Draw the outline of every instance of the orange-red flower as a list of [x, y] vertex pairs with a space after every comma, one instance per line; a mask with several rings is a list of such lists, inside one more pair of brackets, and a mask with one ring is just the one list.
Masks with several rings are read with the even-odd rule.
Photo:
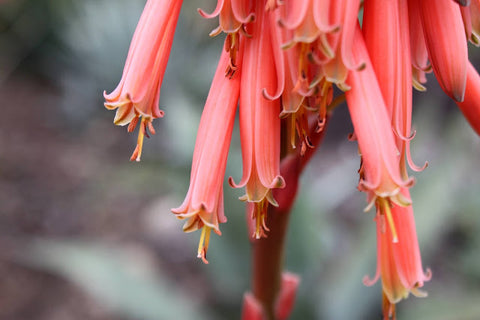
[[402, 176], [406, 179], [408, 175], [406, 165], [407, 161], [413, 170], [418, 171], [423, 170], [426, 165], [418, 167], [412, 162], [410, 151], [410, 143], [414, 135], [411, 131], [412, 101], [412, 62], [410, 48], [409, 24], [407, 0], [392, 1], [370, 0], [365, 3], [364, 9], [363, 26], [362, 30], [375, 74], [377, 78], [387, 110], [391, 120], [397, 147], [401, 153], [400, 164]]
[[198, 257], [208, 264], [206, 257], [211, 229], [220, 235], [219, 223], [226, 222], [223, 200], [223, 183], [229, 148], [239, 96], [240, 84], [240, 71], [229, 77], [225, 77], [225, 71], [229, 63], [228, 53], [223, 52], [219, 62], [205, 106], [200, 123], [193, 157], [189, 191], [183, 203], [180, 207], [171, 210], [181, 219], [188, 219], [183, 228], [186, 233], [202, 228], [202, 232], [198, 250]]
[[160, 89], [169, 56], [175, 29], [182, 3], [182, 0], [148, 0], [134, 34], [130, 47], [122, 77], [116, 89], [109, 94], [104, 93], [106, 108], [112, 110], [117, 109], [114, 124], [123, 126], [129, 124], [128, 131], [132, 133], [141, 117], [141, 121], [136, 149], [132, 155], [131, 160], [140, 161], [144, 137], [147, 133], [147, 127], [152, 134], [155, 134], [152, 124], [152, 119], [163, 117], [163, 111], [158, 108], [160, 93]]
[[251, 37], [245, 44], [242, 66], [242, 72], [239, 114], [243, 164], [243, 175], [241, 181], [237, 184], [230, 180], [231, 185], [235, 187], [246, 187], [246, 193], [242, 200], [257, 203], [254, 214], [257, 224], [255, 236], [258, 238], [264, 235], [266, 210], [268, 203], [276, 206], [276, 202], [272, 195], [272, 188], [284, 188], [285, 182], [280, 173], [280, 104], [278, 99], [268, 99], [265, 95], [277, 92], [277, 72], [273, 58], [272, 36], [270, 28], [269, 11], [265, 10], [264, 6], [259, 0], [255, 7], [256, 21], [247, 30]]
[[442, 88], [450, 97], [456, 101], [463, 101], [464, 97], [466, 82], [468, 56], [467, 43], [461, 12], [458, 4], [451, 0], [413, 0], [408, 2], [414, 10], [418, 9], [421, 18], [426, 45], [433, 70], [439, 83]]
[[241, 33], [246, 34], [245, 28], [247, 24], [254, 20], [253, 7], [253, 0], [218, 0], [215, 10], [211, 14], [207, 13], [201, 9], [198, 10], [201, 15], [205, 18], [209, 18], [219, 17], [219, 26], [210, 33], [210, 36], [215, 36], [223, 32], [227, 34], [227, 38], [225, 42], [225, 49], [230, 55], [230, 62], [229, 69], [235, 72], [237, 65], [236, 59], [240, 41], [239, 34]]
[[421, 18], [418, 6], [417, 0], [408, 0], [409, 35], [411, 51], [411, 57], [413, 70], [412, 71], [412, 81], [415, 88], [420, 91], [425, 91], [426, 89], [423, 85], [427, 80], [425, 74], [427, 72], [431, 72], [431, 67], [428, 60], [428, 52], [426, 47]]
[[335, 58], [330, 60], [322, 65], [323, 71], [327, 80], [337, 85], [343, 90], [348, 90], [349, 86], [345, 83], [349, 70], [358, 69], [362, 67], [363, 60], [355, 62], [353, 57], [355, 28], [358, 22], [357, 17], [360, 4], [360, 0], [338, 0], [330, 8], [330, 21], [331, 25], [337, 25], [341, 26], [339, 32], [333, 32], [328, 35], [328, 40], [333, 50]]
[[377, 198], [385, 198], [399, 205], [408, 205], [412, 201], [401, 193], [399, 188], [409, 186], [414, 182], [411, 178], [406, 179], [402, 177], [399, 167], [400, 157], [395, 141], [390, 118], [374, 71], [359, 27], [357, 27], [353, 53], [357, 63], [365, 63], [364, 70], [351, 70], [347, 79], [347, 85], [352, 88], [346, 92], [346, 98], [356, 137], [357, 137], [362, 160], [361, 177], [359, 185], [360, 190], [368, 192], [369, 207], [373, 205]]
[[[393, 1], [371, 0], [365, 3], [363, 31], [365, 36], [365, 40], [384, 100], [386, 109], [392, 124], [392, 129], [395, 133], [395, 143], [401, 154], [399, 165], [403, 178], [407, 179], [406, 163], [407, 159], [413, 169], [418, 170], [422, 169], [415, 166], [411, 160], [409, 145], [411, 138], [412, 79], [408, 13], [406, 0]], [[393, 204], [387, 199], [380, 198], [376, 200], [377, 214], [375, 219], [377, 223], [377, 273], [373, 280], [365, 279], [366, 285], [372, 285], [381, 277], [382, 282], [384, 319], [395, 318], [395, 304], [412, 292], [419, 296], [424, 295], [417, 288], [422, 286], [424, 281], [428, 280], [430, 276], [423, 273], [419, 248], [414, 223], [413, 210], [411, 205], [404, 207]], [[401, 188], [401, 193], [406, 198], [411, 198], [408, 188]]]
[[[376, 222], [377, 236], [377, 268], [376, 275], [371, 279], [365, 276], [364, 283], [369, 286], [372, 285], [381, 277], [384, 298], [383, 305], [384, 319], [390, 319], [395, 313], [395, 304], [401, 300], [408, 297], [409, 293], [419, 297], [425, 297], [427, 294], [419, 289], [423, 286], [424, 282], [430, 280], [431, 276], [431, 270], [423, 271], [421, 259], [416, 232], [412, 206], [403, 207], [395, 205], [391, 206], [386, 200], [381, 200], [377, 206]], [[408, 189], [402, 188], [402, 192], [406, 198], [410, 197]], [[395, 224], [396, 231], [390, 227]], [[392, 218], [392, 222], [386, 221]]]

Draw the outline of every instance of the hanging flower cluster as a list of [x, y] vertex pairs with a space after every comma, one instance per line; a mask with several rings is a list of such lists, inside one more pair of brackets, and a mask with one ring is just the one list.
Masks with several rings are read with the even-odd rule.
[[[328, 116], [339, 103], [346, 99], [354, 129], [353, 139], [357, 140], [361, 160], [358, 189], [367, 195], [367, 210], [376, 206], [377, 244], [377, 274], [373, 279], [366, 278], [364, 282], [369, 286], [381, 278], [384, 299], [383, 306], [384, 318], [395, 317], [395, 304], [410, 294], [426, 296], [419, 288], [430, 279], [430, 272], [423, 272], [418, 244], [409, 189], [415, 182], [406, 170], [421, 171], [425, 166], [416, 166], [411, 159], [410, 143], [415, 134], [411, 127], [412, 105], [412, 87], [425, 91], [426, 73], [433, 71], [441, 87], [457, 104], [475, 131], [480, 135], [480, 76], [468, 60], [467, 41], [480, 45], [480, 1], [428, 0], [220, 0], [212, 13], [198, 10], [204, 18], [219, 18], [219, 26], [210, 35], [226, 34], [225, 45], [204, 108], [194, 150], [189, 191], [182, 206], [171, 210], [180, 219], [185, 219], [184, 232], [201, 231], [198, 255], [205, 263], [211, 230], [220, 235], [220, 223], [226, 222], [223, 199], [223, 183], [230, 141], [238, 105], [243, 166], [243, 174], [239, 182], [229, 178], [231, 187], [246, 189], [240, 200], [247, 201], [255, 238], [267, 237], [269, 230], [265, 217], [269, 206], [278, 206], [281, 199], [275, 199], [273, 190], [287, 186], [280, 172], [281, 160], [290, 154], [297, 154], [301, 157], [314, 148], [312, 136], [325, 129]], [[164, 116], [158, 108], [160, 88], [170, 51], [182, 0], [148, 0], [134, 35], [120, 83], [112, 93], [105, 95], [105, 108], [117, 109], [114, 124], [127, 126], [130, 133], [140, 121], [137, 146], [130, 160], [140, 160], [144, 136], [153, 131], [152, 120]]]

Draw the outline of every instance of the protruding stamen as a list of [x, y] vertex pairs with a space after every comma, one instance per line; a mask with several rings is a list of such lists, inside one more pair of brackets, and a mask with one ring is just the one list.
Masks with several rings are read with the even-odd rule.
[[263, 237], [267, 238], [266, 231], [270, 231], [270, 230], [266, 225], [267, 210], [268, 206], [268, 202], [265, 198], [262, 201], [255, 203], [255, 207], [252, 213], [252, 219], [255, 219], [256, 225], [256, 229], [252, 236], [253, 238], [258, 239], [262, 238]]
[[128, 126], [127, 128], [127, 132], [133, 132], [135, 129], [137, 125], [139, 120], [139, 116], [137, 116], [139, 115], [135, 116]]
[[398, 238], [396, 230], [395, 225], [388, 200], [384, 198], [379, 198], [378, 200], [380, 208], [380, 212], [384, 214], [387, 220], [387, 222], [391, 230], [393, 239], [391, 240], [395, 243], [398, 243]]
[[382, 307], [383, 319], [397, 320], [396, 319], [395, 304], [390, 302], [388, 299], [388, 298], [384, 292], [382, 292]]
[[[137, 145], [130, 159], [130, 161], [134, 161], [134, 160], [138, 162], [141, 160], [141, 155], [143, 147], [143, 142], [147, 125], [147, 122], [151, 121], [150, 119], [143, 117], [142, 118], [140, 125], [139, 132], [137, 140]], [[135, 125], [137, 121], [138, 123], [138, 120], [136, 120]]]
[[229, 51], [230, 59], [229, 63], [225, 72], [225, 76], [229, 78], [232, 78], [235, 73], [237, 69], [236, 61], [238, 49], [239, 49], [239, 40], [238, 34], [237, 32], [233, 32], [228, 34], [225, 43], [225, 49], [228, 53]]
[[[145, 136], [149, 138], [148, 130], [151, 134], [155, 134], [155, 130], [152, 124], [152, 119], [149, 117], [143, 117], [142, 115], [142, 119], [140, 125], [136, 148], [135, 149], [129, 161], [135, 161], [139, 162], [141, 160], [141, 156], [143, 147], [143, 141]], [[131, 122], [128, 128], [128, 132], [132, 132], [135, 128], [139, 120], [140, 116], [137, 115]]]
[[212, 228], [207, 226], [203, 226], [199, 242], [198, 249], [197, 257], [202, 259], [203, 263], [207, 264], [209, 263], [207, 259], [206, 258], [206, 254], [208, 249], [210, 236]]

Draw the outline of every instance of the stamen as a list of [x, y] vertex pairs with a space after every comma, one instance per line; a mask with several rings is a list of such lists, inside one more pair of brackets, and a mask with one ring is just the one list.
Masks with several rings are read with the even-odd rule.
[[290, 142], [293, 149], [297, 148], [296, 147], [296, 117], [295, 113], [293, 113], [291, 114], [290, 123], [291, 127], [290, 132]]
[[127, 132], [133, 132], [135, 129], [138, 123], [139, 118], [138, 114], [130, 123], [127, 128]]
[[[146, 131], [147, 124], [151, 121], [149, 118], [142, 117], [142, 119], [140, 125], [139, 132], [137, 140], [137, 144], [135, 149], [130, 159], [130, 161], [135, 161], [139, 162], [141, 159], [141, 155], [143, 147], [143, 142]], [[138, 121], [138, 118], [135, 118], [135, 124], [135, 126]]]
[[212, 228], [207, 226], [203, 226], [201, 233], [201, 236], [199, 241], [197, 257], [202, 259], [203, 263], [207, 264], [209, 263], [207, 259], [206, 258], [206, 254], [208, 249], [210, 236]]
[[396, 320], [396, 317], [395, 304], [390, 302], [388, 298], [384, 292], [382, 292], [382, 307], [383, 319], [388, 320]]
[[225, 43], [225, 49], [228, 53], [229, 51], [230, 58], [229, 63], [227, 67], [225, 72], [225, 76], [229, 78], [232, 78], [235, 73], [237, 69], [236, 61], [238, 49], [239, 49], [239, 39], [236, 32], [233, 33], [229, 33], [227, 36]]
[[258, 239], [262, 238], [263, 237], [267, 238], [266, 231], [270, 231], [270, 229], [266, 226], [266, 222], [268, 202], [265, 198], [259, 202], [255, 203], [255, 207], [252, 213], [252, 219], [255, 219], [256, 225], [256, 229], [252, 236], [253, 238]]
[[378, 199], [380, 206], [381, 210], [380, 211], [386, 216], [387, 222], [392, 232], [392, 237], [393, 237], [392, 241], [395, 243], [398, 243], [398, 238], [396, 230], [395, 225], [391, 211], [389, 201], [384, 198], [380, 198]]
[[295, 86], [297, 89], [301, 88], [303, 93], [303, 91], [309, 91], [307, 90], [302, 90], [304, 89], [302, 85], [302, 84], [307, 83], [309, 83], [304, 80], [307, 80], [307, 73], [308, 67], [307, 62], [308, 64], [308, 59], [306, 56], [308, 52], [308, 44], [304, 43], [301, 43], [300, 48], [300, 52], [298, 64], [298, 69], [299, 71], [297, 83]]

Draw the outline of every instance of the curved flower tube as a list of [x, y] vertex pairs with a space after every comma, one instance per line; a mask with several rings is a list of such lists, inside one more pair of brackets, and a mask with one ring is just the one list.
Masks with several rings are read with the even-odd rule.
[[219, 26], [210, 33], [210, 36], [214, 37], [223, 32], [227, 34], [227, 39], [225, 42], [225, 49], [230, 55], [230, 61], [229, 68], [233, 73], [236, 69], [237, 65], [237, 54], [239, 47], [239, 33], [246, 34], [245, 28], [247, 24], [253, 21], [255, 17], [252, 11], [253, 9], [253, 5], [252, 0], [218, 0], [216, 7], [212, 13], [207, 13], [201, 9], [197, 9], [202, 17], [209, 19], [219, 16]]
[[229, 53], [223, 52], [220, 59], [204, 109], [200, 123], [193, 157], [189, 191], [182, 205], [171, 210], [180, 219], [188, 219], [183, 228], [185, 232], [191, 232], [203, 228], [198, 250], [198, 257], [208, 264], [206, 257], [211, 229], [220, 235], [219, 223], [226, 222], [223, 200], [223, 183], [229, 148], [239, 96], [240, 84], [240, 72], [236, 73], [229, 78], [225, 76], [225, 70], [229, 63]]
[[463, 102], [466, 84], [468, 55], [466, 36], [459, 5], [451, 0], [437, 0], [433, 1], [425, 0], [418, 0], [418, 6], [422, 23], [426, 46], [431, 63], [436, 77], [440, 85], [446, 94], [456, 101]]
[[401, 153], [400, 166], [403, 177], [408, 178], [406, 163], [415, 171], [422, 171], [427, 166], [419, 167], [413, 163], [410, 152], [410, 143], [414, 135], [411, 131], [412, 103], [412, 75], [409, 30], [409, 24], [407, 4], [407, 0], [391, 1], [371, 0], [365, 2], [364, 8], [363, 31], [365, 41], [385, 103], [395, 135], [397, 147]]
[[419, 5], [417, 0], [408, 0], [409, 35], [410, 40], [411, 56], [412, 64], [413, 68], [412, 73], [412, 79], [414, 88], [420, 91], [425, 91], [426, 89], [423, 85], [427, 80], [425, 74], [427, 72], [431, 72], [431, 66], [428, 60], [428, 54], [426, 46], [420, 14], [418, 6]]
[[405, 179], [401, 175], [399, 167], [400, 159], [391, 125], [391, 121], [374, 71], [359, 26], [357, 26], [353, 53], [357, 63], [365, 63], [365, 68], [361, 70], [350, 70], [346, 84], [352, 88], [345, 93], [348, 106], [356, 137], [357, 137], [362, 160], [361, 177], [359, 184], [359, 189], [368, 192], [368, 205], [367, 210], [373, 205], [377, 197], [388, 199], [396, 204], [403, 206], [410, 204], [411, 200], [400, 193], [400, 188], [410, 186], [414, 182], [413, 178]]
[[[377, 234], [377, 269], [373, 280], [366, 276], [363, 283], [368, 286], [373, 285], [381, 276], [384, 300], [383, 307], [385, 319], [389, 319], [393, 315], [395, 310], [394, 305], [403, 299], [407, 298], [410, 292], [418, 297], [426, 297], [427, 293], [418, 289], [424, 286], [424, 282], [431, 280], [431, 272], [428, 268], [425, 273], [423, 270], [419, 247], [415, 227], [415, 223], [413, 213], [413, 209], [411, 205], [404, 207], [392, 205], [385, 200], [382, 200], [377, 203], [377, 213], [375, 218]], [[403, 187], [401, 191], [406, 198], [410, 198], [409, 190]], [[390, 228], [392, 224], [395, 225], [395, 229]]]
[[255, 235], [258, 239], [264, 235], [265, 224], [264, 220], [268, 203], [277, 205], [272, 195], [272, 188], [283, 188], [286, 184], [280, 173], [280, 121], [279, 117], [280, 109], [279, 99], [272, 100], [265, 97], [264, 92], [276, 92], [277, 76], [272, 45], [272, 37], [268, 15], [271, 11], [266, 11], [262, 2], [258, 0], [255, 11], [257, 20], [248, 31], [252, 36], [245, 44], [242, 71], [239, 117], [243, 164], [243, 175], [241, 181], [237, 184], [230, 178], [230, 184], [235, 188], [246, 187], [246, 194], [240, 199], [257, 204], [253, 214], [257, 222], [257, 229]]
[[121, 80], [115, 90], [109, 94], [104, 93], [105, 107], [111, 110], [117, 109], [114, 124], [123, 126], [129, 124], [128, 131], [133, 132], [140, 118], [142, 118], [136, 148], [130, 160], [140, 161], [144, 137], [148, 128], [153, 135], [155, 132], [151, 123], [153, 119], [163, 117], [164, 112], [158, 108], [160, 93], [160, 89], [167, 64], [182, 3], [182, 0], [148, 0], [138, 24], [131, 43]]

